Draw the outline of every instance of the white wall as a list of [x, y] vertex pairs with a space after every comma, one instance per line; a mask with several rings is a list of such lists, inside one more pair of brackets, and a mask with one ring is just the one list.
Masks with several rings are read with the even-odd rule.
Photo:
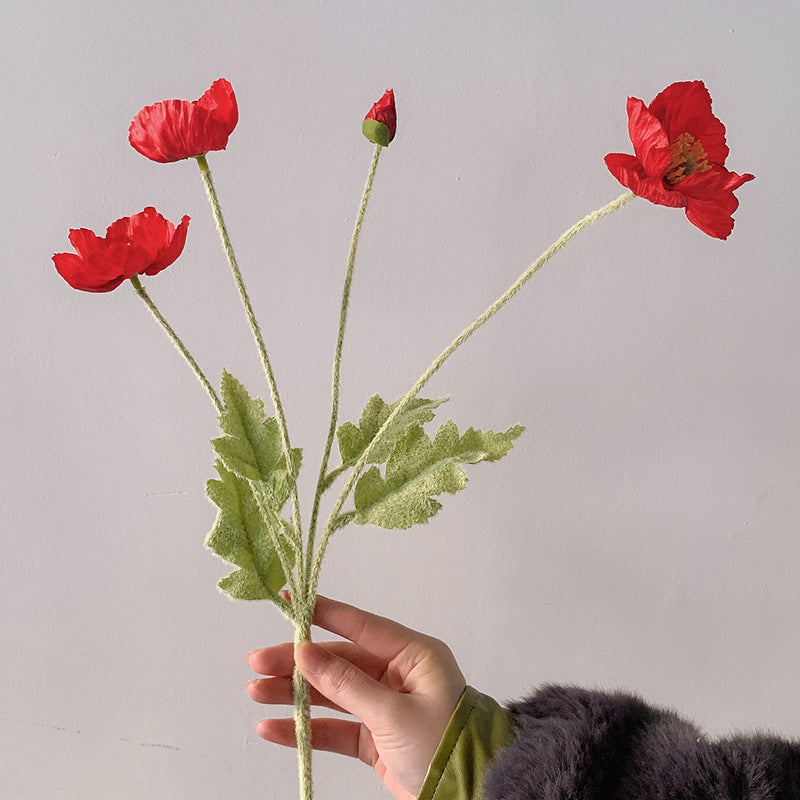
[[[201, 546], [215, 513], [202, 490], [213, 469], [214, 409], [127, 285], [106, 296], [73, 292], [55, 273], [49, 256], [66, 249], [70, 226], [97, 229], [153, 203], [170, 218], [193, 216], [185, 253], [175, 265], [146, 285], [211, 375], [226, 366], [259, 392], [266, 392], [193, 163], [154, 165], [127, 146], [127, 124], [140, 106], [169, 97], [195, 98], [218, 76], [236, 88], [242, 118], [226, 152], [209, 157], [239, 257], [264, 326], [295, 441], [305, 447], [304, 498], [307, 502], [327, 426], [329, 369], [347, 246], [372, 147], [360, 137], [360, 119], [387, 86], [396, 89], [400, 131], [382, 160], [363, 238], [345, 354], [342, 413], [353, 419], [373, 391], [392, 398], [404, 392], [434, 355], [571, 222], [622, 192], [601, 161], [608, 151], [630, 151], [624, 114], [627, 94], [649, 100], [670, 81], [703, 78], [728, 129], [731, 168], [758, 176], [741, 190], [734, 234], [725, 244], [704, 236], [679, 212], [636, 201], [574, 242], [431, 383], [428, 396], [452, 395], [447, 411], [459, 424], [503, 428], [521, 421], [528, 431], [505, 462], [471, 470], [472, 484], [427, 527], [400, 533], [349, 527], [332, 543], [320, 590], [402, 620], [451, 642], [472, 684], [501, 698], [515, 698], [545, 680], [628, 688], [689, 715], [713, 734], [757, 727], [800, 737], [798, 587], [800, 484], [800, 357], [797, 193], [800, 177], [796, 39], [800, 9], [795, 3], [237, 2], [29, 2], [6, 3], [2, 15], [2, 350], [2, 476], [0, 775], [9, 799], [292, 797], [295, 791], [295, 756], [258, 740], [252, 726], [262, 713], [244, 694], [246, 650], [290, 637], [290, 629], [271, 606], [228, 603], [214, 588], [226, 567]], [[367, 768], [324, 755], [315, 761], [319, 798], [385, 797]]]

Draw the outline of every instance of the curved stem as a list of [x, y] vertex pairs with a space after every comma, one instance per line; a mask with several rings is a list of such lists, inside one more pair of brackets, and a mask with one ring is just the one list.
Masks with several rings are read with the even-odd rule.
[[339, 465], [324, 476], [322, 487], [323, 492], [328, 489], [338, 476], [344, 473], [348, 467], [344, 464]]
[[158, 309], [144, 288], [138, 275], [134, 275], [130, 280], [136, 292], [143, 301], [153, 316], [164, 330], [176, 348], [184, 358], [208, 394], [214, 405], [218, 414], [222, 413], [223, 407], [221, 402], [209, 381], [189, 351]]
[[519, 277], [511, 287], [461, 332], [441, 354], [434, 360], [397, 405], [357, 461], [329, 516], [309, 577], [308, 598], [315, 596], [321, 565], [329, 539], [335, 528], [335, 522], [347, 497], [354, 486], [368, 460], [397, 416], [401, 414], [431, 377], [438, 371], [443, 364], [463, 343], [520, 291], [535, 273], [575, 236], [603, 217], [622, 207], [636, 196], [631, 192], [626, 192], [611, 202], [587, 215], [568, 229], [533, 262]]
[[299, 538], [302, 534], [299, 500], [287, 424], [274, 375], [260, 329], [235, 256], [205, 155], [196, 156], [207, 195], [211, 204], [216, 226], [255, 341], [268, 384], [279, 428], [290, 481], [293, 510], [293, 524]]
[[293, 621], [293, 611], [290, 605], [279, 595], [272, 594], [269, 598], [278, 608], [281, 613], [290, 621]]
[[380, 144], [376, 144], [356, 218], [349, 253], [341, 303], [339, 325], [332, 372], [332, 392], [331, 413], [328, 433], [318, 477], [309, 530], [307, 553], [307, 573], [311, 567], [320, 501], [325, 488], [327, 468], [338, 419], [341, 360], [353, 274], [360, 237], [367, 206], [369, 201], [380, 155], [383, 148]]

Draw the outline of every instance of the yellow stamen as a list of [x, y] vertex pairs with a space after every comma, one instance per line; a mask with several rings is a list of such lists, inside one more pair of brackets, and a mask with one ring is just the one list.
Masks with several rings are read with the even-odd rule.
[[670, 144], [670, 163], [663, 179], [670, 185], [676, 185], [693, 173], [708, 171], [711, 167], [707, 159], [707, 155], [700, 142], [688, 133], [682, 133]]

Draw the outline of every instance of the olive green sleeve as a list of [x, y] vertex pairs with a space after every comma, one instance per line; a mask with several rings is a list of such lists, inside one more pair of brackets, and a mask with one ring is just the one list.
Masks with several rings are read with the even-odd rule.
[[485, 775], [498, 750], [511, 743], [514, 737], [512, 715], [494, 700], [468, 686], [460, 699], [431, 763], [417, 800], [480, 800]]

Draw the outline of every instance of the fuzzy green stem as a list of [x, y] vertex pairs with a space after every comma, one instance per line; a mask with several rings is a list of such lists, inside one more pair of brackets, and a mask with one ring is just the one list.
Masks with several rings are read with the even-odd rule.
[[[281, 523], [281, 519], [271, 508], [268, 500], [265, 495], [262, 481], [249, 480], [249, 483], [261, 517], [264, 520], [268, 538], [273, 549], [276, 553], [291, 593], [294, 594], [298, 591], [295, 582], [295, 577], [290, 567], [285, 549], [280, 539], [279, 531]], [[297, 543], [293, 543], [293, 547], [297, 550]]]
[[519, 277], [511, 287], [461, 332], [441, 354], [434, 360], [397, 405], [357, 461], [331, 512], [318, 548], [309, 577], [307, 598], [315, 597], [321, 565], [329, 539], [335, 528], [342, 506], [372, 454], [393, 422], [405, 409], [427, 382], [462, 344], [521, 290], [534, 274], [575, 236], [603, 217], [622, 207], [636, 196], [631, 192], [626, 192], [616, 199], [587, 215], [568, 229], [533, 262]]
[[376, 144], [370, 165], [355, 222], [348, 258], [341, 303], [339, 324], [332, 373], [332, 395], [330, 423], [318, 478], [310, 523], [307, 550], [307, 574], [311, 567], [320, 501], [326, 485], [327, 469], [338, 419], [340, 388], [340, 377], [342, 353], [354, 268], [361, 232], [381, 152], [383, 148], [380, 144]]
[[290, 481], [293, 512], [293, 523], [298, 537], [302, 536], [302, 531], [298, 493], [287, 424], [274, 375], [261, 332], [252, 307], [223, 217], [205, 154], [196, 157], [207, 195], [211, 204], [217, 229], [255, 341], [268, 384], [279, 428]]
[[293, 621], [294, 617], [292, 608], [280, 595], [270, 594], [269, 599], [276, 605], [278, 609], [288, 620]]
[[[297, 747], [300, 800], [313, 800], [311, 715], [310, 706], [310, 691], [308, 683], [296, 667], [293, 668], [293, 685], [295, 732]], [[303, 598], [297, 606], [293, 600], [295, 612], [295, 646], [304, 641], [310, 641], [311, 617], [313, 613], [313, 603], [309, 612], [307, 602]]]
[[138, 275], [134, 275], [130, 280], [136, 292], [143, 301], [153, 316], [167, 334], [175, 347], [184, 358], [208, 394], [214, 405], [218, 414], [222, 413], [223, 407], [221, 402], [209, 381], [189, 351], [158, 309], [144, 288]]
[[349, 468], [344, 464], [340, 464], [326, 475], [323, 482], [323, 491], [329, 488], [332, 483], [344, 472]]

